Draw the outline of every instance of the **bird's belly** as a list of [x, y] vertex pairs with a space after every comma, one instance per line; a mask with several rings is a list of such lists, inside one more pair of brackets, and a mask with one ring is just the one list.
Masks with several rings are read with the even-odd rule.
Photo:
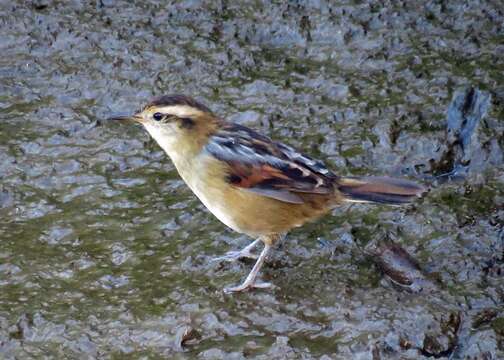
[[192, 184], [188, 184], [191, 189], [198, 198], [213, 215], [228, 227], [238, 232], [243, 233], [247, 231], [241, 227], [237, 220], [237, 216], [235, 214], [233, 204], [226, 203], [226, 199], [225, 190], [224, 190], [217, 186], [212, 186], [211, 184], [199, 182], [193, 182]]
[[209, 211], [228, 227], [236, 231], [241, 233], [245, 232], [239, 225], [234, 214], [232, 204], [228, 204], [226, 194], [230, 185], [225, 182], [221, 177], [218, 171], [211, 171], [212, 167], [208, 164], [209, 160], [206, 156], [202, 155], [192, 161], [192, 167], [190, 171], [183, 171], [186, 169], [178, 169], [181, 176], [188, 186]]
[[219, 220], [230, 228], [238, 232], [246, 234], [253, 237], [257, 237], [265, 235], [286, 233], [291, 229], [302, 225], [306, 222], [314, 219], [326, 212], [313, 209], [310, 204], [303, 204], [299, 205], [287, 203], [255, 194], [250, 192], [225, 183], [225, 186], [208, 184], [194, 184], [190, 187], [196, 195], [202, 202]]

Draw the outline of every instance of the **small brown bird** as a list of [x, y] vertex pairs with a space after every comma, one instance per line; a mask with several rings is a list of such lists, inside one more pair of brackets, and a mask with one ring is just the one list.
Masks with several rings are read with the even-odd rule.
[[[213, 114], [209, 108], [189, 97], [181, 95], [156, 97], [140, 111], [132, 115], [110, 118], [116, 120], [132, 120], [142, 124], [172, 160], [181, 177], [207, 208], [221, 221], [233, 230], [254, 237], [255, 241], [240, 251], [229, 253], [218, 259], [232, 261], [243, 257], [257, 258], [253, 269], [241, 285], [224, 289], [225, 292], [235, 292], [255, 288], [266, 288], [272, 284], [255, 281], [258, 273], [272, 246], [290, 230], [325, 214], [335, 207], [346, 202], [364, 202], [388, 204], [400, 204], [407, 203], [423, 192], [423, 188], [413, 182], [383, 177], [340, 177], [333, 173], [321, 162], [299, 152], [287, 145], [275, 141], [244, 126], [226, 121]], [[264, 248], [258, 258], [250, 252], [260, 242], [264, 242]]]

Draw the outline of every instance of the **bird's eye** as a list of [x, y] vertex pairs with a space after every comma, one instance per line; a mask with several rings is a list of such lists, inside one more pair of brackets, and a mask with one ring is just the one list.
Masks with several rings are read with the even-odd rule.
[[153, 114], [153, 118], [155, 121], [159, 121], [162, 120], [163, 116], [163, 114], [158, 112]]

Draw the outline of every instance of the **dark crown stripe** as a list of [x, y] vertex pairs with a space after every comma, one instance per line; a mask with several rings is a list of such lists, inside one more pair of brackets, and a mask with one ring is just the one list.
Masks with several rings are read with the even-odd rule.
[[169, 106], [184, 105], [189, 106], [195, 108], [204, 112], [211, 113], [211, 110], [206, 106], [192, 98], [184, 95], [165, 95], [154, 98], [151, 102], [146, 105], [146, 107], [157, 106]]

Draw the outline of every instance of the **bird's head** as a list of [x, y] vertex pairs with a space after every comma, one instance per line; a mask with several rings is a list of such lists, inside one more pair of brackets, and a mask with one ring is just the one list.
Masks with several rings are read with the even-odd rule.
[[218, 125], [220, 121], [212, 112], [208, 107], [187, 96], [181, 95], [165, 95], [153, 99], [139, 111], [131, 115], [112, 116], [110, 120], [133, 121], [142, 124], [150, 134], [158, 143], [172, 158], [181, 152], [192, 150], [196, 151], [204, 145], [208, 137]]

